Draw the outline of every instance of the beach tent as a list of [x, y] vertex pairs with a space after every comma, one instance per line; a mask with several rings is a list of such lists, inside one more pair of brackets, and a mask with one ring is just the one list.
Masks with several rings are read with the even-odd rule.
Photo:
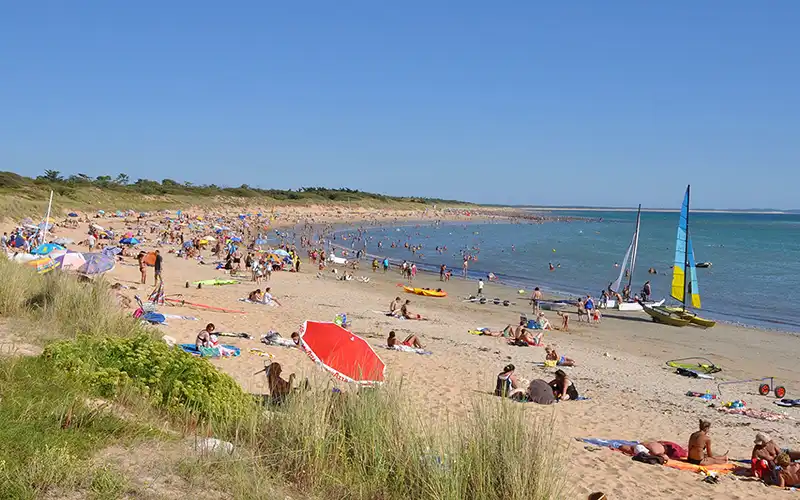
[[101, 252], [102, 254], [112, 258], [122, 252], [122, 249], [119, 247], [114, 246], [110, 247], [105, 247]]
[[114, 268], [115, 264], [114, 259], [103, 254], [99, 253], [84, 253], [83, 255], [85, 262], [78, 270], [81, 274], [88, 275], [97, 275], [102, 274]]
[[35, 269], [38, 274], [43, 274], [52, 270], [55, 268], [56, 264], [50, 257], [45, 257], [25, 262], [25, 266], [26, 265]]
[[55, 250], [66, 250], [63, 246], [57, 244], [51, 243], [46, 243], [40, 245], [30, 252], [35, 255], [47, 255]]
[[385, 365], [366, 340], [331, 322], [324, 322], [306, 321], [301, 330], [300, 347], [312, 360], [340, 380], [370, 386], [384, 382], [385, 372]]

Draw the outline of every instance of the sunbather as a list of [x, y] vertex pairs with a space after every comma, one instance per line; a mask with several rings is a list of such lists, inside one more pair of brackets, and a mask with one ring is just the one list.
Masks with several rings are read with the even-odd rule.
[[205, 328], [199, 332], [196, 338], [196, 346], [199, 351], [201, 347], [211, 347], [212, 342], [211, 335], [215, 329], [215, 325], [213, 323], [209, 323]]
[[411, 302], [410, 300], [406, 300], [404, 304], [402, 305], [400, 309], [400, 313], [399, 317], [401, 317], [407, 319], [417, 319], [417, 316], [412, 314], [409, 310], [408, 306]]
[[248, 295], [248, 300], [251, 302], [262, 302], [264, 298], [263, 294], [261, 290], [262, 289], [257, 289], [253, 291]]
[[282, 366], [278, 363], [271, 363], [266, 370], [270, 395], [274, 404], [281, 404], [291, 391], [291, 387], [295, 377], [294, 373], [290, 374], [288, 381], [281, 378]]
[[551, 361], [556, 361], [557, 366], [575, 366], [575, 362], [571, 358], [564, 356], [559, 356], [554, 346], [545, 346], [546, 360]]
[[520, 325], [517, 329], [517, 333], [513, 343], [519, 344], [523, 344], [531, 346], [536, 346], [541, 345], [542, 339], [544, 333], [541, 329], [535, 335], [528, 330], [528, 329], [524, 327], [524, 321], [521, 321]]
[[400, 297], [396, 297], [390, 304], [389, 310], [389, 314], [392, 316], [396, 316], [399, 314], [399, 310], [401, 307], [401, 301]]
[[800, 485], [800, 463], [793, 463], [789, 455], [785, 453], [781, 453], [776, 460], [777, 465], [781, 467], [778, 473], [778, 486], [782, 488], [787, 487], [795, 487]]
[[543, 312], [539, 312], [537, 318], [537, 325], [538, 323], [540, 329], [543, 330], [551, 330], [553, 329], [549, 321], [545, 316]]
[[498, 374], [494, 394], [497, 396], [506, 397], [510, 397], [518, 391], [520, 390], [519, 384], [517, 378], [514, 373], [516, 367], [512, 364], [505, 366], [502, 372]]
[[650, 441], [632, 445], [622, 445], [618, 447], [618, 450], [628, 455], [634, 456], [643, 453], [653, 456], [657, 456], [661, 457], [665, 460], [669, 459], [665, 448], [659, 441]]
[[549, 384], [553, 391], [554, 396], [558, 400], [576, 400], [579, 396], [577, 389], [573, 381], [567, 378], [566, 374], [563, 370], [559, 369], [555, 371], [555, 378]]
[[697, 465], [710, 465], [727, 463], [727, 456], [714, 456], [711, 447], [711, 439], [708, 433], [712, 424], [708, 421], [701, 419], [699, 422], [699, 430], [691, 434], [688, 445], [688, 462]]
[[773, 467], [778, 456], [782, 453], [787, 453], [792, 460], [800, 460], [800, 452], [788, 449], [781, 449], [772, 439], [769, 435], [762, 433], [758, 433], [755, 438], [754, 443], [754, 447], [752, 451], [752, 459], [766, 460]]
[[[420, 342], [416, 335], [410, 334], [402, 343], [402, 345], [419, 349], [424, 349], [424, 346]], [[395, 347], [398, 343], [395, 331], [390, 331], [387, 339], [387, 343], [388, 347]]]

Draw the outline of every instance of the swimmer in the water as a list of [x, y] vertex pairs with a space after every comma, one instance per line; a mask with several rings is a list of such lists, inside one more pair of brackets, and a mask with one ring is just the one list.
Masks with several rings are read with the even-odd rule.
[[555, 268], [552, 263], [549, 263], [549, 270], [552, 271], [555, 269]]

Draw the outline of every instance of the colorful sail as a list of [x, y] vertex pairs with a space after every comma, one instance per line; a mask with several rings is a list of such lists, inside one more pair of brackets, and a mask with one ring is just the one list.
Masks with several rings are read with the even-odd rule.
[[685, 291], [686, 289], [685, 270], [687, 266], [687, 232], [689, 201], [689, 188], [687, 188], [680, 213], [676, 242], [675, 255], [673, 269], [673, 277], [671, 289], [671, 295], [676, 301], [684, 302]]
[[689, 302], [693, 308], [701, 308], [701, 302], [697, 280], [695, 260], [694, 255], [691, 238], [690, 236], [688, 243], [688, 258], [690, 279], [688, 291], [690, 300], [686, 300], [688, 304]]

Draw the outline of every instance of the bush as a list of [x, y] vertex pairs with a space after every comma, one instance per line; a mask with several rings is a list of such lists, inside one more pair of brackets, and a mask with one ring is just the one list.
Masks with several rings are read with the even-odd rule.
[[117, 396], [120, 390], [130, 386], [144, 393], [156, 407], [177, 415], [190, 413], [204, 420], [212, 420], [218, 423], [231, 423], [250, 414], [255, 406], [253, 401], [230, 376], [222, 373], [205, 360], [190, 355], [177, 348], [171, 348], [162, 341], [153, 339], [149, 334], [141, 334], [134, 337], [109, 337], [102, 339], [81, 335], [76, 340], [53, 343], [46, 348], [43, 355], [61, 369], [73, 374], [88, 385], [97, 395], [108, 398]]

